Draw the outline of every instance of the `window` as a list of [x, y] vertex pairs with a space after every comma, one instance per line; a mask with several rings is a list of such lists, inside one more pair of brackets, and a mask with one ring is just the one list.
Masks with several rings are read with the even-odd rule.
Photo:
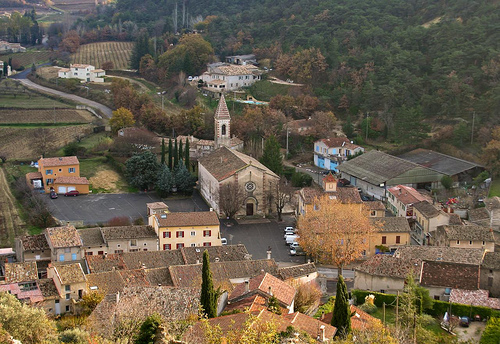
[[75, 253], [74, 252], [71, 256], [73, 261], [77, 260], [77, 254]]
[[60, 254], [59, 257], [59, 261], [64, 261], [65, 259], [65, 258], [64, 254]]
[[66, 312], [70, 312], [70, 307], [68, 304], [65, 308]]
[[197, 244], [193, 243], [189, 246], [194, 247], [196, 247], [196, 245]]
[[185, 246], [184, 245], [183, 243], [178, 243], [176, 246], [177, 249], [179, 249]]
[[434, 295], [434, 300], [440, 300], [440, 296], [438, 295]]
[[396, 236], [396, 244], [400, 244], [400, 236]]
[[460, 245], [460, 240], [457, 240], [456, 243], [458, 245]]
[[70, 295], [70, 293], [66, 293], [65, 298], [66, 300], [70, 300], [71, 293]]
[[75, 173], [75, 168], [69, 168], [68, 172], [69, 170], [69, 173]]
[[147, 243], [142, 244], [145, 246], [147, 246]]
[[362, 255], [362, 256], [366, 256], [366, 250], [363, 250]]
[[46, 181], [47, 185], [50, 184], [54, 183], [53, 182], [53, 179], [47, 179]]
[[375, 210], [371, 210], [370, 215], [371, 217], [375, 217], [376, 215], [376, 211]]
[[488, 279], [488, 287], [492, 287], [493, 285], [493, 277], [489, 276]]
[[93, 254], [93, 252], [86, 252], [87, 257], [88, 256], [92, 256]]
[[164, 244], [163, 246], [163, 250], [171, 250], [171, 244]]
[[104, 253], [104, 251], [98, 251], [98, 255], [103, 255]]
[[473, 241], [469, 241], [469, 245], [472, 245], [473, 243]]
[[121, 244], [117, 244], [117, 247], [120, 248], [121, 246]]
[[136, 239], [132, 239], [130, 242], [130, 245], [133, 246], [137, 246], [137, 240]]
[[144, 248], [143, 251], [148, 251], [148, 249], [146, 248]]
[[60, 172], [62, 172], [62, 169], [57, 170]]
[[81, 299], [83, 295], [83, 291], [84, 290], [80, 289], [78, 291], [78, 298]]
[[171, 232], [163, 232], [163, 238], [171, 238]]
[[382, 236], [382, 244], [387, 244], [387, 237], [386, 236]]
[[176, 237], [179, 238], [184, 238], [184, 231], [176, 231]]
[[196, 235], [196, 231], [191, 231], [191, 235], [192, 237]]
[[210, 237], [211, 235], [211, 230], [204, 230], [203, 232], [203, 236], [206, 237]]
[[485, 241], [482, 241], [482, 245], [485, 246]]
[[114, 253], [123, 253], [123, 250], [115, 250]]
[[129, 252], [137, 252], [140, 250], [138, 249], [130, 249]]
[[221, 131], [221, 135], [226, 135], [226, 125], [224, 125], [226, 124], [222, 125]]
[[211, 242], [204, 242], [203, 245], [205, 247], [210, 247], [211, 246]]

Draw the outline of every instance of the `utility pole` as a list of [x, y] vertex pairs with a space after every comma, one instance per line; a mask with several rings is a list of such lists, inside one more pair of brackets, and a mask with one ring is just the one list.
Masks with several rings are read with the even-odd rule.
[[473, 143], [474, 130], [475, 118], [475, 110], [473, 113], [472, 125], [471, 136], [471, 146]]
[[366, 142], [368, 138], [368, 134], [369, 120], [369, 113], [367, 113], [366, 116], [366, 135], [365, 140]]
[[288, 124], [287, 122], [286, 129], [286, 155], [285, 159], [288, 159], [289, 151], [289, 133]]
[[397, 291], [396, 308], [396, 329], [398, 329], [399, 317], [399, 291]]
[[383, 323], [385, 327], [386, 319], [386, 309], [385, 305], [386, 306], [385, 302], [383, 302]]

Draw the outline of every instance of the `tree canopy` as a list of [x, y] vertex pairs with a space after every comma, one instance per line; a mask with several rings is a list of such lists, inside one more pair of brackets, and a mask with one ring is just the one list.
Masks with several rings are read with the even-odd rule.
[[132, 186], [136, 187], [141, 190], [148, 190], [151, 185], [155, 185], [158, 177], [158, 170], [160, 166], [155, 155], [151, 151], [147, 151], [140, 154], [135, 155], [126, 161], [126, 173], [129, 182]]
[[131, 111], [125, 108], [122, 107], [112, 112], [112, 117], [109, 121], [109, 124], [115, 133], [120, 129], [127, 127], [133, 126], [135, 123], [134, 117]]
[[278, 175], [278, 176], [282, 174], [283, 170], [283, 166], [282, 157], [280, 150], [281, 146], [274, 135], [272, 135], [267, 138], [265, 142], [263, 154], [260, 160], [261, 163], [267, 167], [272, 171]]

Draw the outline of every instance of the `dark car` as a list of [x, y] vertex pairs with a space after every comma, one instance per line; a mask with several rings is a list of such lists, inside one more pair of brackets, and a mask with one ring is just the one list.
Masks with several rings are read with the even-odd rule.
[[72, 190], [67, 192], [63, 195], [66, 196], [77, 196], [79, 195], [79, 191], [75, 190]]
[[57, 193], [55, 191], [51, 191], [50, 194], [50, 198], [53, 199], [57, 199], [58, 197]]
[[463, 316], [465, 317], [460, 317], [459, 320], [459, 325], [462, 327], [469, 327], [470, 323], [470, 321], [469, 317]]

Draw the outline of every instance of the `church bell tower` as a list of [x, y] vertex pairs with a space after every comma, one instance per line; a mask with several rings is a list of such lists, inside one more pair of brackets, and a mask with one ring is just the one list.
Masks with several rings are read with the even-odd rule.
[[224, 95], [222, 94], [217, 108], [214, 117], [215, 124], [214, 122], [215, 133], [214, 137], [215, 149], [219, 148], [223, 146], [230, 148], [231, 144], [230, 125], [230, 121], [231, 119]]

